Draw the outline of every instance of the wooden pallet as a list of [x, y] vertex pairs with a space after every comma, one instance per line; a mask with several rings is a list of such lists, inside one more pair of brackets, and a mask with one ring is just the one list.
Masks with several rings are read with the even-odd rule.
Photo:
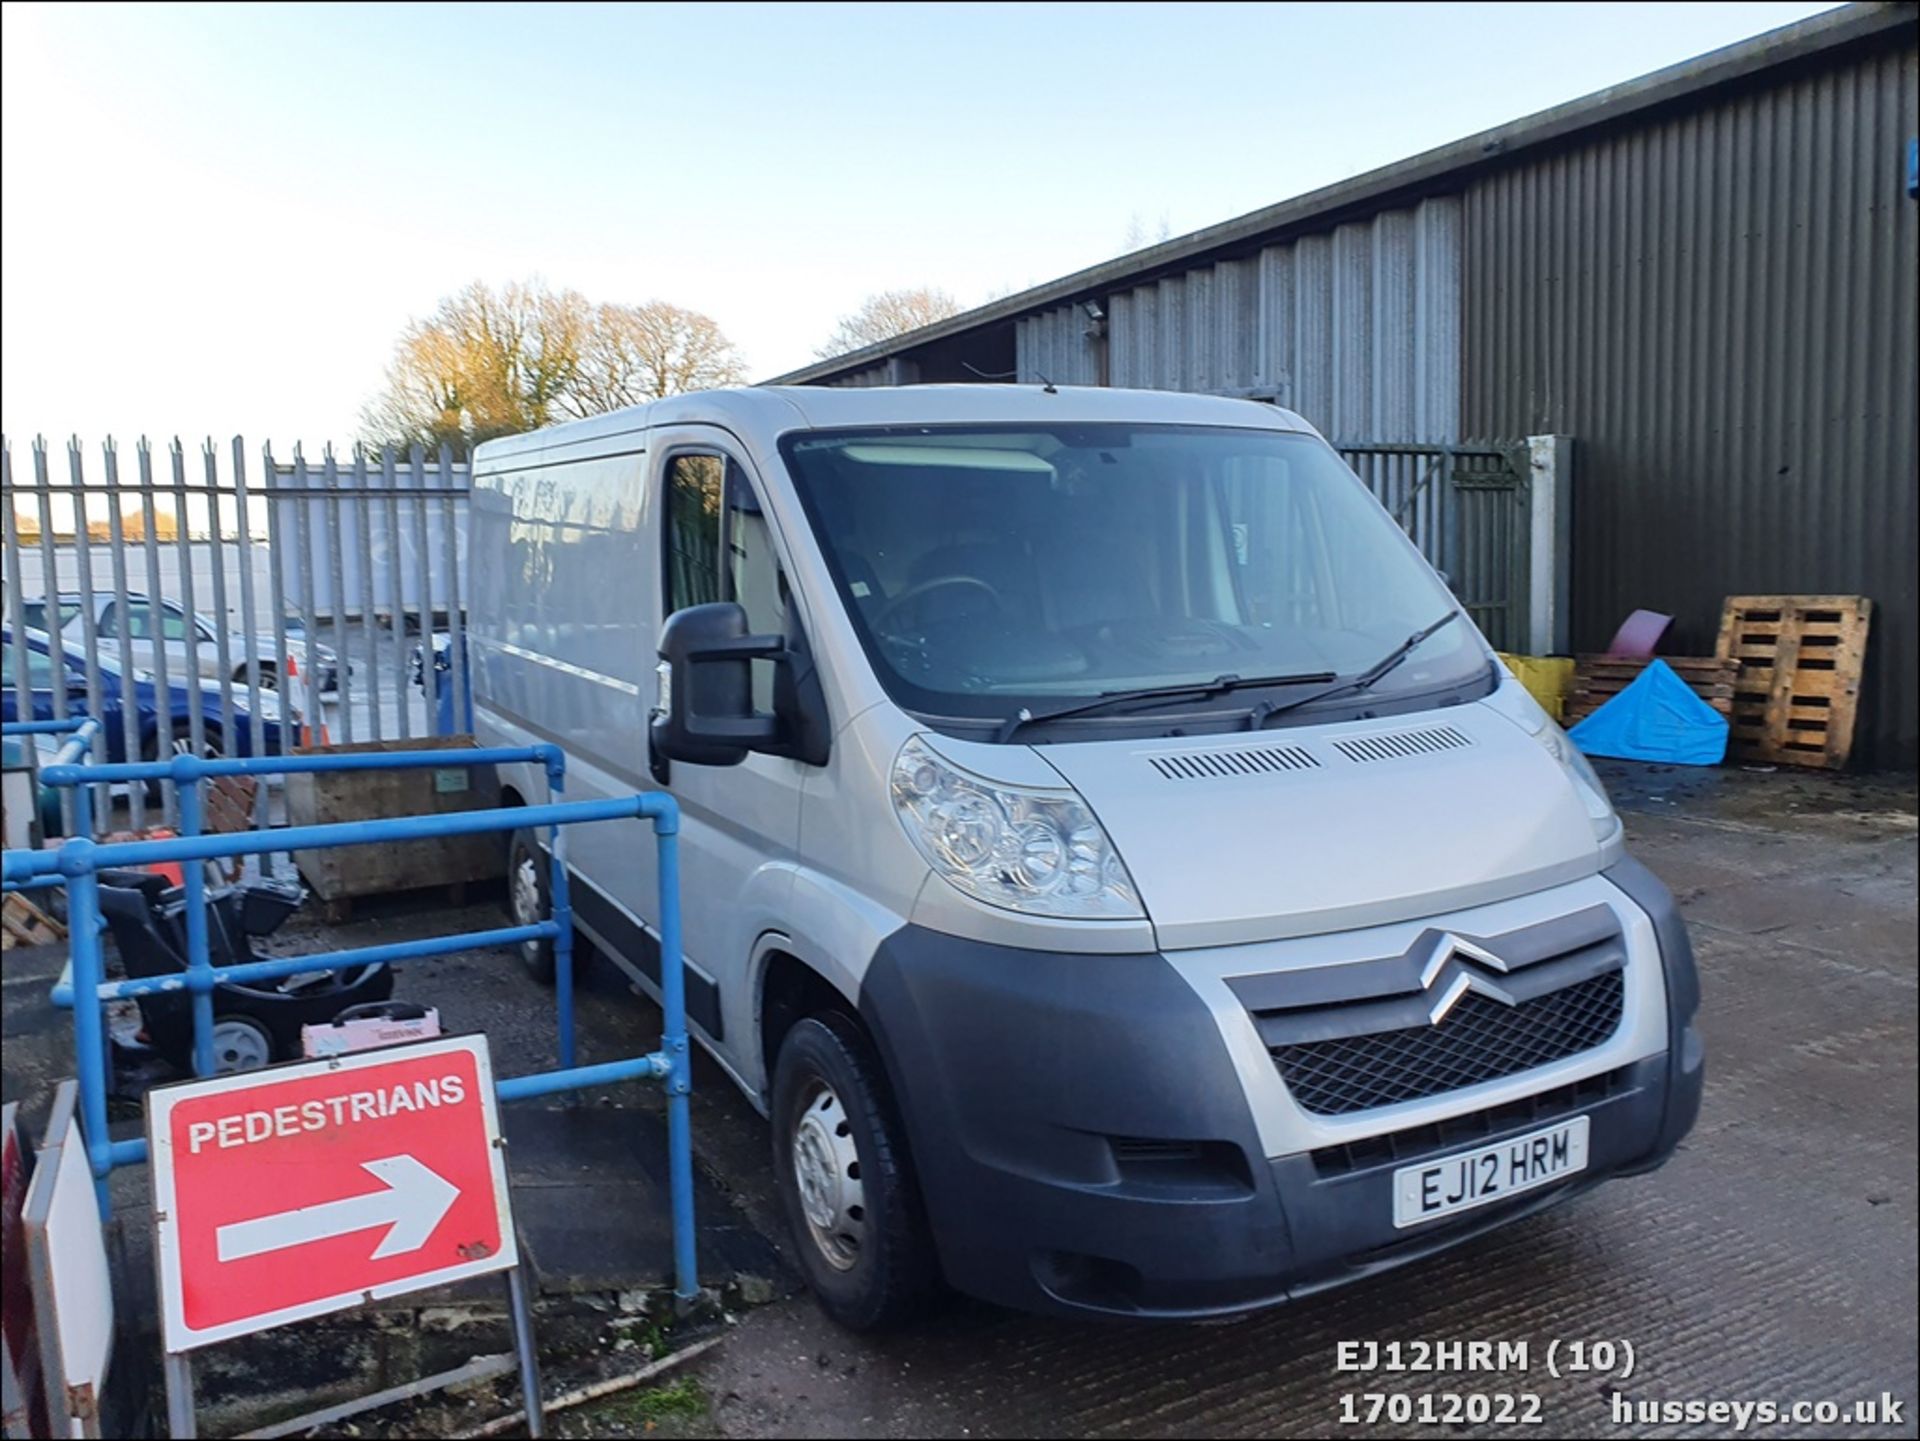
[[[1649, 663], [1646, 659], [1587, 654], [1577, 657], [1572, 686], [1566, 705], [1566, 723], [1571, 724], [1594, 712], [1633, 682]], [[1665, 657], [1659, 657], [1706, 703], [1731, 720], [1739, 662], [1727, 657]]]
[[1736, 758], [1835, 769], [1845, 766], [1852, 744], [1872, 603], [1862, 596], [1730, 596], [1726, 598], [1717, 653], [1738, 662], [1740, 670], [1735, 690], [1730, 751]]
[[19, 893], [10, 893], [4, 897], [4, 904], [0, 908], [0, 943], [9, 949], [16, 945], [46, 945], [64, 939], [68, 933], [65, 925]]
[[[208, 784], [206, 794], [206, 830], [213, 833], [248, 833], [255, 829], [254, 804], [259, 782], [251, 776], [214, 777]], [[217, 861], [208, 863], [220, 869], [225, 881], [236, 882], [244, 871], [245, 858], [235, 856], [223, 863]]]

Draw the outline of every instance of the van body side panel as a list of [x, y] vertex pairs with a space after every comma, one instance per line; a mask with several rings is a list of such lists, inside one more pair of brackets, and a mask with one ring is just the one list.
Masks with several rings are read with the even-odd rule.
[[[522, 453], [499, 463], [477, 463], [472, 502], [473, 606], [468, 631], [477, 720], [513, 728], [521, 740], [555, 742], [567, 752], [567, 799], [603, 799], [643, 789], [645, 720], [640, 681], [651, 670], [651, 618], [631, 584], [645, 565], [645, 452], [638, 434], [620, 437], [618, 451], [550, 459], [544, 452]], [[658, 911], [649, 826], [638, 820], [576, 826], [567, 837], [571, 865], [632, 915], [650, 921]]]

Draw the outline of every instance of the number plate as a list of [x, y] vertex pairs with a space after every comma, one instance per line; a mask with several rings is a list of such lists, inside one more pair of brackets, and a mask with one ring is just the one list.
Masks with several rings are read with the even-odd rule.
[[1394, 1174], [1394, 1226], [1416, 1225], [1519, 1194], [1586, 1169], [1589, 1117], [1583, 1116], [1500, 1143], [1398, 1169]]

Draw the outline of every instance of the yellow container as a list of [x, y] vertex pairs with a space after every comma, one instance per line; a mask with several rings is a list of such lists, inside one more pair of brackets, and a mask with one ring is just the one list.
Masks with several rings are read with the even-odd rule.
[[1526, 656], [1499, 652], [1500, 658], [1541, 706], [1558, 722], [1564, 722], [1566, 700], [1573, 683], [1574, 662], [1571, 658]]

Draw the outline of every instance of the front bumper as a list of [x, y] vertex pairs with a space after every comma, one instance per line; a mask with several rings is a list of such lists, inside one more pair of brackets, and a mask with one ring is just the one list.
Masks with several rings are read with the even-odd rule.
[[[1703, 1075], [1692, 956], [1670, 896], [1644, 868], [1626, 861], [1607, 876], [1653, 919], [1666, 975], [1670, 1043], [1667, 1051], [1517, 1103], [1359, 1144], [1272, 1158], [1264, 1157], [1240, 1081], [1206, 1005], [1164, 957], [1039, 953], [983, 944], [909, 926], [884, 941], [863, 983], [862, 1008], [895, 1084], [931, 1225], [949, 1282], [981, 1298], [1027, 1310], [1163, 1318], [1206, 1317], [1267, 1306], [1434, 1253], [1618, 1176], [1654, 1169], [1670, 1155], [1697, 1115]], [[1427, 1225], [1397, 1231], [1392, 1224], [1391, 1173], [1412, 1160], [1502, 1140], [1577, 1113], [1590, 1117], [1588, 1167], [1572, 1179]]]

